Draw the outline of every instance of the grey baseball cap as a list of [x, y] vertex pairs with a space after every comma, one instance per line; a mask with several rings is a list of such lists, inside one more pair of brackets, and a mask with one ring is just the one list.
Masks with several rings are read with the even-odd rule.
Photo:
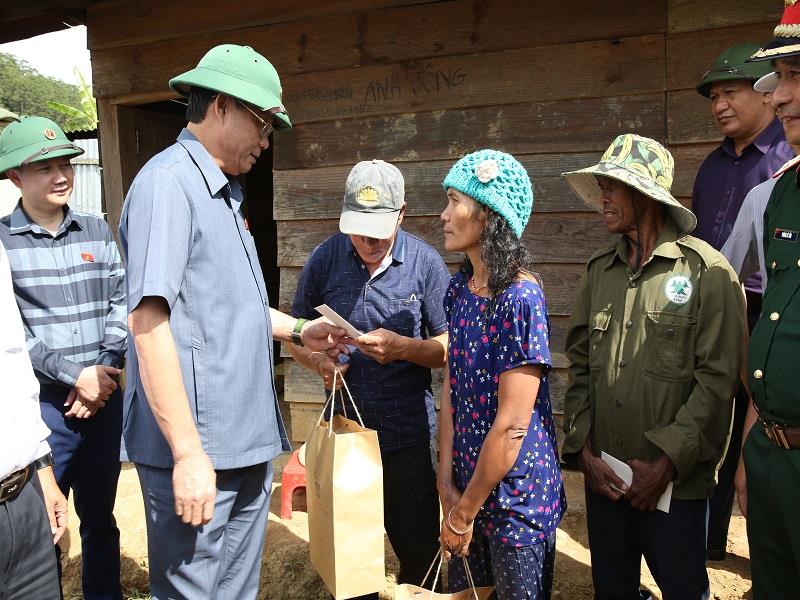
[[379, 239], [388, 239], [393, 235], [404, 203], [404, 178], [396, 166], [381, 160], [361, 161], [353, 167], [346, 181], [343, 206], [339, 226], [341, 232], [350, 235], [359, 235]]

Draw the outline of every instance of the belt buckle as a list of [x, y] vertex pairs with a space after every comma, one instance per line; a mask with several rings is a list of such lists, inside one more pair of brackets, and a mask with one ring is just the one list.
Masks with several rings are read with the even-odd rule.
[[764, 427], [767, 437], [776, 445], [784, 449], [790, 449], [791, 447], [784, 433], [783, 428], [776, 423], [764, 421]]
[[13, 473], [0, 483], [0, 503], [4, 502], [15, 497], [23, 487], [27, 478], [29, 466], [14, 473]]

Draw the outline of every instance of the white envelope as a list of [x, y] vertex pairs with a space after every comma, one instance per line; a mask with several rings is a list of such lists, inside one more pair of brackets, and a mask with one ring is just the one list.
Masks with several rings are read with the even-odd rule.
[[[601, 450], [601, 459], [612, 468], [616, 475], [625, 482], [627, 486], [631, 485], [633, 478], [633, 472], [630, 466], [611, 455]], [[656, 507], [663, 512], [669, 513], [673, 483], [669, 482], [665, 490], [659, 499]], [[611, 487], [617, 491], [622, 492], [612, 484]]]
[[349, 337], [356, 338], [365, 335], [357, 329], [334, 310], [326, 304], [322, 304], [314, 308], [323, 316], [327, 318], [334, 324], [344, 329]]

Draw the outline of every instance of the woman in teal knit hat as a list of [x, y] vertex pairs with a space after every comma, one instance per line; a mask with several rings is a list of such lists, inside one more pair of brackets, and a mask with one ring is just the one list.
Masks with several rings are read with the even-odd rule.
[[[520, 239], [534, 206], [531, 182], [524, 168], [513, 156], [494, 150], [482, 150], [463, 157], [452, 167], [443, 183], [447, 196], [447, 206], [442, 215], [446, 250], [466, 253], [463, 265], [451, 280], [444, 302], [449, 325], [448, 368], [441, 404], [439, 490], [444, 516], [441, 529], [441, 543], [445, 555], [465, 556], [476, 585], [495, 585], [498, 600], [550, 597], [555, 549], [556, 530], [566, 506], [558, 460], [547, 376], [551, 364], [547, 308], [540, 280], [533, 272], [531, 256]], [[469, 588], [463, 560], [450, 561], [449, 579], [451, 592]]]

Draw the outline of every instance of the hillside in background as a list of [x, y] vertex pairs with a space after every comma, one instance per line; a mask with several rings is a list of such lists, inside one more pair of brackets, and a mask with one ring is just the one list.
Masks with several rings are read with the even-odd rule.
[[21, 115], [38, 115], [50, 118], [63, 127], [69, 117], [48, 107], [47, 102], [53, 101], [72, 106], [80, 106], [81, 102], [78, 86], [66, 83], [59, 80], [42, 75], [27, 63], [10, 54], [0, 53], [0, 106]]

